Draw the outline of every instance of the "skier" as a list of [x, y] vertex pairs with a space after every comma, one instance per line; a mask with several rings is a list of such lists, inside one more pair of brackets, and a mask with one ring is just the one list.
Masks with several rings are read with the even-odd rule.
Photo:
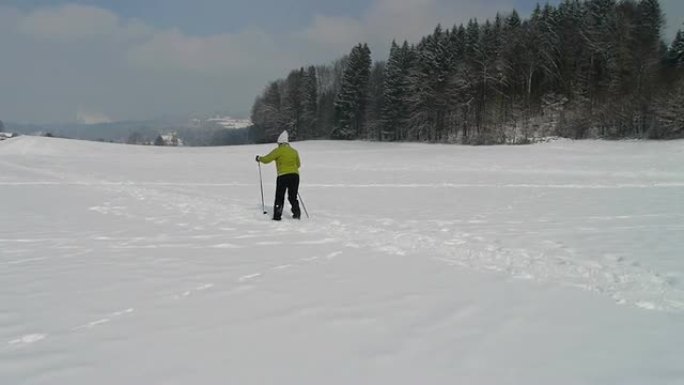
[[277, 179], [274, 209], [272, 219], [277, 221], [281, 220], [284, 202], [285, 192], [288, 191], [288, 200], [291, 205], [292, 214], [294, 219], [300, 219], [301, 214], [298, 200], [299, 174], [300, 160], [298, 152], [290, 146], [287, 131], [283, 131], [277, 139], [278, 147], [273, 150], [266, 156], [256, 156], [256, 161], [267, 164], [275, 160], [278, 175]]

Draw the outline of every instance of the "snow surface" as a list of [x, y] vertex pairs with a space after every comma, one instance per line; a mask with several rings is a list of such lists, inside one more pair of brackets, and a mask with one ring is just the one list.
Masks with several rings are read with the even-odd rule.
[[[325, 141], [294, 143], [303, 160], [301, 194], [312, 218], [275, 223], [262, 214], [255, 155], [267, 153], [273, 145], [208, 148], [159, 148], [20, 136], [0, 143], [0, 384], [641, 384], [684, 384], [684, 142], [637, 142], [563, 141], [527, 146], [489, 147]], [[265, 193], [270, 210], [275, 178], [274, 166], [263, 167]]]

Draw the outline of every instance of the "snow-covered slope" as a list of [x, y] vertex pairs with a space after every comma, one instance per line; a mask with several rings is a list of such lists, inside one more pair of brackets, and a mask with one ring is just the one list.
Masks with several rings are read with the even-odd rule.
[[[684, 384], [684, 142], [558, 142], [520, 147], [479, 147], [351, 142], [295, 142], [303, 161], [301, 194], [312, 218], [274, 223], [262, 214], [255, 155], [267, 153], [271, 145], [212, 148], [158, 148], [27, 137], [0, 142], [0, 384]], [[263, 168], [267, 206], [271, 206], [275, 171], [271, 165]]]

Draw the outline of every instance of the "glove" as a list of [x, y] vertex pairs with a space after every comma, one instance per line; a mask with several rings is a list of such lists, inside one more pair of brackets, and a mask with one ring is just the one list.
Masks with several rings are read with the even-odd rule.
[[257, 155], [255, 159], [258, 163], [260, 160], [260, 156]]

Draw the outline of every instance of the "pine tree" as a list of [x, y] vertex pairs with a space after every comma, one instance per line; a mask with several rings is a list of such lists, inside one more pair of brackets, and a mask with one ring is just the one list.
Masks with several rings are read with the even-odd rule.
[[401, 83], [401, 70], [399, 52], [399, 47], [394, 39], [391, 44], [389, 56], [385, 70], [384, 100], [385, 102], [382, 112], [382, 129], [379, 140], [398, 140], [398, 125], [399, 117], [402, 111], [397, 108], [405, 94], [405, 90], [402, 90]]
[[447, 126], [452, 84], [454, 80], [456, 63], [455, 54], [450, 48], [451, 44], [451, 32], [445, 31], [438, 25], [433, 33], [424, 39], [417, 45], [415, 63], [411, 78], [411, 109], [409, 138], [422, 141], [440, 141], [447, 137], [448, 131]]
[[[497, 29], [498, 27], [487, 20], [481, 30], [480, 54], [478, 59], [479, 67], [478, 81], [480, 90], [479, 93], [479, 102], [481, 111], [482, 123], [483, 128], [487, 131], [491, 129], [490, 125], [491, 121], [490, 116], [489, 105], [495, 91], [498, 80], [496, 74], [497, 61], [499, 56], [499, 35], [501, 31]], [[493, 142], [491, 132], [485, 132], [486, 138], [481, 138], [487, 142]]]
[[345, 56], [333, 62], [331, 65], [318, 66], [316, 69], [317, 79], [318, 109], [316, 120], [316, 130], [313, 136], [329, 138], [335, 127], [335, 99], [340, 87], [342, 76], [347, 65], [348, 57]]
[[612, 82], [611, 77], [617, 74], [609, 69], [610, 62], [615, 59], [614, 40], [616, 21], [616, 0], [591, 0], [583, 3], [582, 36], [587, 47], [586, 56], [582, 58], [581, 67], [581, 73], [579, 81], [581, 94], [586, 101], [585, 111], [593, 121], [594, 125], [598, 127], [598, 136], [609, 136], [611, 113], [605, 108], [610, 97], [609, 89]]
[[335, 124], [331, 137], [337, 139], [354, 139], [365, 135], [365, 123], [368, 92], [368, 85], [370, 74], [371, 65], [370, 50], [366, 44], [359, 44], [353, 48], [349, 56], [349, 60], [343, 74], [340, 89], [335, 98], [335, 111], [336, 115]]
[[635, 49], [638, 45], [638, 32], [637, 27], [639, 22], [637, 4], [631, 0], [618, 3], [615, 10], [616, 15], [614, 29], [610, 30], [608, 37], [611, 47], [606, 65], [607, 74], [609, 78], [607, 98], [602, 109], [604, 113], [603, 121], [611, 127], [607, 131], [608, 135], [615, 137], [620, 137], [637, 132], [638, 128], [635, 124], [639, 118], [640, 102], [638, 96], [640, 92], [637, 83], [641, 66], [639, 58]]
[[[502, 101], [502, 119], [507, 122], [511, 122], [515, 126], [517, 119], [517, 114], [520, 110], [519, 105], [525, 93], [525, 50], [526, 46], [522, 26], [522, 22], [515, 9], [505, 21], [502, 32], [502, 44], [498, 64]], [[517, 136], [514, 130], [512, 137]]]
[[0, 119], [0, 132], [4, 132], [5, 127], [3, 122]]
[[638, 3], [637, 10], [638, 14], [637, 15], [637, 34], [643, 49], [647, 52], [657, 51], [659, 43], [661, 39], [661, 31], [664, 24], [664, 17], [658, 0], [642, 0]]
[[555, 9], [548, 4], [542, 8], [538, 4], [528, 22], [523, 23], [525, 35], [525, 51], [524, 62], [525, 86], [525, 98], [528, 117], [540, 113], [541, 100], [544, 95], [554, 90], [559, 81], [560, 74], [559, 67], [559, 48], [560, 42], [557, 32], [557, 15]]
[[[468, 119], [470, 122], [470, 128], [475, 128], [477, 140], [481, 139], [481, 134], [483, 122], [483, 109], [482, 102], [483, 98], [482, 89], [481, 76], [483, 72], [483, 55], [481, 27], [475, 19], [469, 21], [465, 31], [465, 45], [464, 49], [465, 63], [465, 68], [462, 74], [462, 81], [467, 89], [467, 92], [470, 96], [468, 114], [472, 116], [472, 119]], [[464, 131], [464, 138], [470, 137], [470, 133]]]
[[581, 62], [583, 58], [587, 56], [586, 51], [586, 46], [582, 31], [583, 6], [576, 0], [564, 0], [559, 6], [557, 14], [557, 33], [559, 40], [559, 92], [574, 102], [575, 97], [578, 92], [577, 86], [579, 79]]
[[684, 137], [684, 78], [674, 86], [670, 92], [661, 95], [656, 105], [657, 117], [658, 124], [648, 133], [650, 138], [655, 139], [679, 138]]
[[260, 142], [273, 142], [284, 128], [283, 120], [283, 115], [281, 109], [281, 85], [282, 81], [276, 81], [270, 83], [264, 91], [263, 95], [256, 100], [252, 110], [251, 118], [254, 125], [252, 136], [255, 141]]
[[302, 81], [302, 105], [303, 109], [301, 130], [300, 135], [300, 139], [309, 139], [314, 137], [317, 123], [318, 105], [318, 93], [316, 68], [314, 66], [310, 66], [304, 74]]
[[400, 48], [393, 40], [389, 58], [385, 68], [382, 116], [382, 125], [381, 140], [405, 140], [408, 129], [408, 120], [410, 107], [411, 72], [415, 62], [413, 49], [405, 41]]
[[449, 70], [449, 79], [446, 92], [447, 100], [447, 125], [444, 140], [449, 141], [455, 141], [461, 131], [462, 133], [461, 140], [467, 142], [469, 119], [468, 121], [469, 110], [473, 96], [470, 91], [468, 82], [465, 50], [466, 44], [466, 28], [461, 24], [459, 27], [454, 26], [448, 35], [447, 48], [452, 56], [451, 64]]
[[382, 112], [384, 104], [384, 93], [386, 65], [385, 62], [376, 62], [373, 66], [370, 75], [369, 82], [368, 103], [366, 124], [367, 126], [367, 139], [382, 140]]
[[507, 18], [505, 27], [503, 33], [505, 44], [502, 49], [502, 69], [504, 81], [506, 88], [505, 92], [510, 99], [522, 93], [521, 88], [524, 82], [521, 77], [521, 72], [523, 64], [524, 46], [524, 42], [522, 32], [522, 23], [517, 12], [514, 10], [511, 15]]
[[303, 94], [304, 88], [304, 70], [302, 67], [300, 70], [292, 71], [287, 78], [284, 84], [283, 96], [283, 107], [282, 109], [285, 129], [287, 129], [291, 140], [297, 140], [302, 123], [304, 100]]
[[668, 64], [673, 67], [680, 69], [684, 69], [684, 32], [680, 29], [677, 33], [675, 38], [669, 48], [668, 53]]
[[544, 7], [538, 24], [540, 41], [539, 40], [540, 48], [539, 47], [540, 60], [539, 64], [541, 74], [539, 96], [543, 96], [545, 94], [554, 92], [558, 86], [560, 75], [560, 40], [557, 33], [558, 25], [558, 12], [551, 6], [547, 3]]
[[[564, 0], [558, 7], [558, 31], [560, 52], [559, 69], [559, 93], [568, 100], [566, 107], [561, 113], [558, 128], [558, 135], [579, 139], [585, 137], [590, 125], [588, 121], [589, 101], [585, 80], [590, 56], [590, 49], [584, 28], [586, 13], [585, 4], [577, 0]], [[577, 114], [573, 111], [582, 111]]]
[[661, 35], [664, 19], [658, 0], [640, 0], [637, 9], [637, 20], [636, 33], [638, 45], [637, 52], [637, 85], [636, 92], [639, 97], [639, 107], [640, 117], [636, 135], [643, 135], [648, 131], [653, 129], [653, 121], [655, 117], [653, 109], [653, 101], [655, 89], [654, 84], [661, 69], [661, 53], [660, 49]]

